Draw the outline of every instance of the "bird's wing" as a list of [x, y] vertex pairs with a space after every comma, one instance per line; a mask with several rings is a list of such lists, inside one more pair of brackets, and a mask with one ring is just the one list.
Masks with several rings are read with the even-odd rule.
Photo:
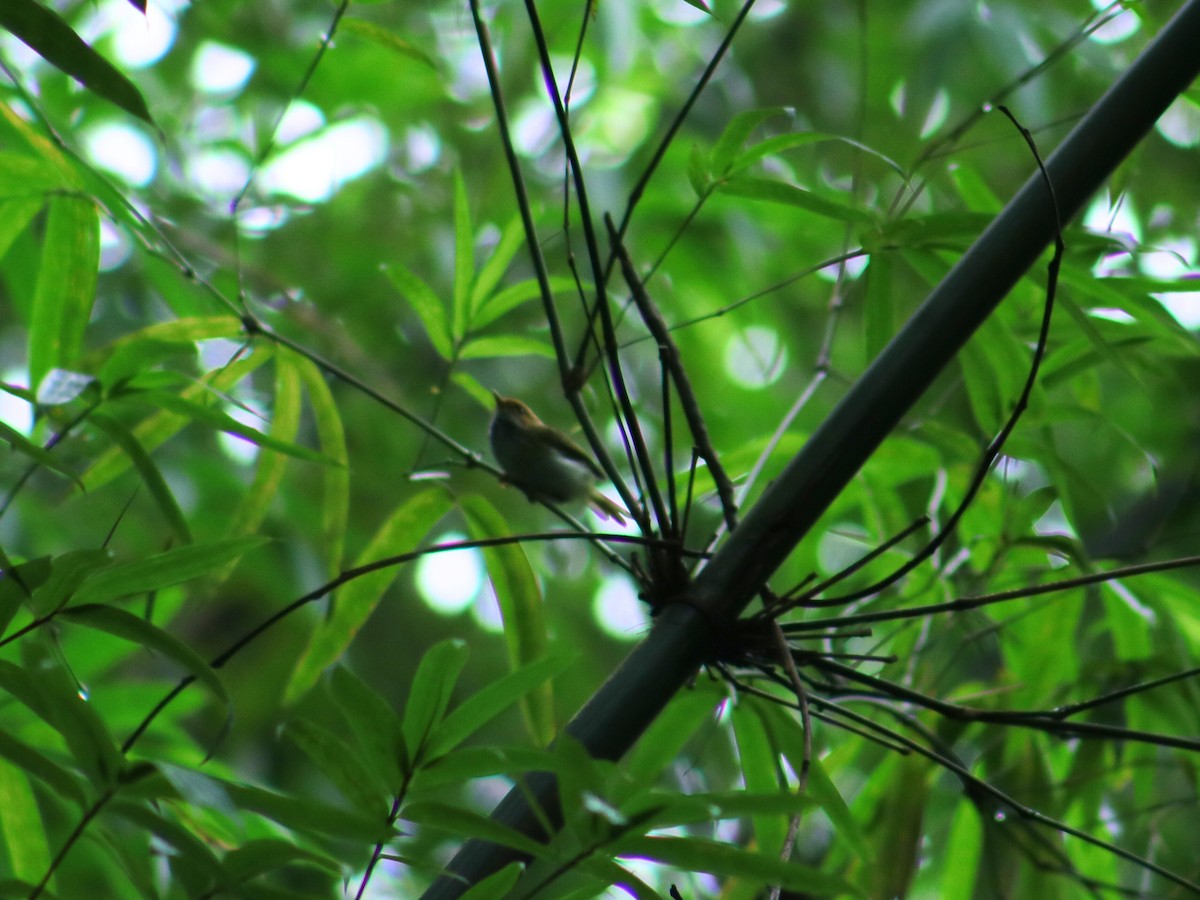
[[598, 478], [603, 478], [603, 473], [590, 454], [581, 448], [560, 431], [551, 427], [539, 423], [538, 432], [544, 436], [547, 442], [556, 448], [566, 457], [584, 466]]

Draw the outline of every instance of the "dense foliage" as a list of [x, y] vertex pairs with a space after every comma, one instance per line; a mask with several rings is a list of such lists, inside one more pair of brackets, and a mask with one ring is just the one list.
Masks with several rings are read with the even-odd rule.
[[[428, 2], [5, 2], [0, 62], [0, 435], [8, 443], [0, 483], [0, 896], [418, 897], [468, 837], [500, 841], [537, 861], [507, 868], [471, 896], [758, 896], [773, 886], [814, 895], [1014, 897], [1196, 894], [1198, 702], [1192, 674], [1200, 630], [1189, 569], [1104, 573], [1191, 554], [1196, 538], [1200, 89], [1186, 91], [1083, 215], [1067, 224], [1049, 337], [1037, 342], [1048, 295], [1045, 264], [1029, 271], [761, 591], [802, 600], [780, 616], [800, 670], [790, 675], [762, 614], [679, 694], [620, 762], [593, 760], [560, 730], [651, 625], [651, 617], [725, 535], [716, 457], [697, 461], [684, 413], [697, 411], [742, 510], [751, 506], [1037, 165], [1002, 102], [1047, 154], [1164, 25], [1172, 8], [1023, 0], [809, 4], [609, 0], [482, 8], [492, 44], [481, 48], [469, 5]], [[581, 445], [596, 437], [631, 480], [630, 434], [641, 435], [663, 498], [654, 533], [675, 547], [582, 539], [614, 523], [533, 503], [501, 478], [486, 449], [493, 390], [519, 397]], [[547, 847], [484, 818], [507, 789], [537, 770], [557, 774], [565, 826]], [[1042, 363], [1025, 412], [952, 534], [900, 580], [875, 586], [940, 532], [968, 493], [987, 443], [1008, 422], [1036, 355]], [[664, 386], [663, 353], [633, 302], [603, 216], [609, 215], [673, 341], [696, 403]], [[653, 511], [644, 470], [627, 495]], [[826, 582], [879, 546], [884, 550], [834, 584]], [[506, 153], [496, 101], [502, 98], [512, 142]], [[567, 143], [550, 95], [564, 100]]]

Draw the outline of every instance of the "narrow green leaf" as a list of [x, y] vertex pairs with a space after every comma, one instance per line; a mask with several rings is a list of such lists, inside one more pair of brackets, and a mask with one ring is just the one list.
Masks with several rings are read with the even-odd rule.
[[427, 760], [433, 733], [446, 711], [455, 685], [468, 656], [467, 644], [460, 640], [444, 640], [431, 647], [422, 658], [409, 690], [401, 723], [401, 731], [410, 756], [410, 764], [420, 764]]
[[102, 431], [125, 452], [175, 536], [182, 544], [192, 544], [192, 536], [184, 515], [160, 470], [131, 432], [119, 421], [103, 413], [93, 412], [89, 419], [90, 423]]
[[53, 559], [51, 572], [43, 585], [35, 590], [33, 607], [38, 614], [44, 615], [56, 612], [75, 596], [81, 585], [96, 572], [112, 566], [113, 556], [109, 550], [88, 549], [66, 552]]
[[236, 885], [259, 876], [275, 872], [295, 864], [304, 864], [332, 874], [342, 874], [342, 868], [336, 860], [284, 840], [273, 838], [260, 838], [245, 843], [226, 854], [222, 861], [229, 886]]
[[718, 180], [727, 174], [733, 162], [738, 156], [743, 146], [750, 135], [758, 126], [768, 119], [782, 115], [788, 115], [788, 111], [783, 107], [771, 107], [744, 111], [736, 115], [725, 128], [710, 153], [710, 170]]
[[0, 26], [12, 33], [59, 70], [73, 77], [90, 90], [147, 123], [153, 124], [149, 111], [137, 88], [118, 70], [83, 41], [55, 12], [31, 0], [5, 0], [0, 6]]
[[690, 184], [697, 198], [704, 198], [711, 191], [713, 179], [711, 173], [708, 154], [704, 150], [699, 143], [694, 143], [691, 147], [687, 169], [687, 176]]
[[[870, 863], [870, 850], [862, 830], [845, 801], [828, 774], [822, 760], [811, 757], [808, 761], [808, 781], [807, 794], [819, 805], [838, 833], [839, 838], [866, 863]], [[805, 746], [802, 729], [791, 712], [775, 704], [759, 704], [755, 710], [764, 721], [775, 743], [787, 759], [793, 771], [799, 773], [804, 765]]]
[[470, 292], [470, 325], [474, 326], [475, 314], [497, 287], [518, 251], [524, 246], [524, 225], [520, 215], [514, 215], [505, 226], [479, 274]]
[[[293, 673], [285, 694], [285, 703], [292, 703], [311, 688], [325, 669], [342, 655], [358, 631], [370, 616], [397, 574], [397, 567], [389, 567], [356, 578], [338, 590], [333, 598], [331, 615], [316, 628]], [[432, 489], [416, 495], [395, 510], [364, 549], [355, 565], [361, 565], [413, 550], [452, 506], [449, 497], [442, 490]]]
[[18, 199], [0, 200], [0, 259], [1, 261], [15, 241], [27, 227], [44, 205], [44, 200], [39, 196], [28, 199]]
[[485, 410], [490, 414], [494, 408], [494, 399], [490, 390], [482, 385], [477, 378], [464, 370], [457, 370], [452, 373], [451, 380], [470, 396]]
[[[957, 359], [963, 373], [965, 385], [974, 417], [982, 434], [989, 435], [998, 430], [1011, 412], [1020, 394], [1025, 376], [1031, 363], [1030, 350], [1017, 336], [1001, 316], [992, 315], [983, 323], [959, 353]], [[1041, 394], [1036, 384], [1031, 399]]]
[[252, 811], [299, 833], [328, 835], [338, 839], [371, 843], [395, 838], [394, 829], [387, 825], [383, 817], [370, 817], [361, 813], [348, 811], [320, 802], [272, 792], [255, 787], [227, 782], [222, 782], [226, 791], [240, 809]]
[[183, 396], [157, 391], [151, 391], [131, 395], [142, 401], [149, 403], [161, 409], [183, 416], [193, 421], [242, 438], [253, 444], [304, 460], [325, 464], [332, 464], [332, 460], [313, 450], [287, 441], [280, 440], [240, 422], [214, 406], [194, 401]]
[[863, 314], [866, 359], [874, 359], [897, 332], [895, 302], [892, 289], [894, 275], [890, 254], [881, 250], [872, 253], [867, 268], [863, 274], [866, 285], [866, 297]]
[[0, 756], [28, 775], [42, 782], [58, 796], [71, 802], [82, 808], [87, 800], [83, 786], [84, 782], [71, 772], [35, 748], [0, 730]]
[[469, 318], [468, 302], [475, 270], [474, 261], [474, 236], [465, 182], [461, 169], [456, 168], [454, 174], [454, 213], [455, 257], [451, 335], [454, 345], [458, 346], [465, 337]]
[[492, 335], [471, 339], [462, 346], [459, 359], [474, 359], [523, 356], [538, 356], [550, 359], [555, 359], [553, 348], [547, 339], [540, 340], [526, 335], [510, 334], [506, 335]]
[[[547, 633], [540, 588], [524, 549], [519, 543], [483, 548], [487, 571], [501, 609], [510, 665], [514, 671], [546, 655]], [[544, 684], [521, 699], [522, 708], [530, 734], [536, 745], [547, 746], [557, 732], [554, 715], [552, 690], [548, 684]], [[460, 503], [472, 536], [479, 539], [509, 536], [511, 532], [504, 517], [481, 496], [464, 496]]]
[[327, 682], [328, 691], [332, 701], [349, 725], [356, 745], [364, 755], [369, 768], [378, 774], [390, 792], [396, 793], [401, 789], [402, 775], [399, 763], [401, 758], [402, 738], [399, 718], [385, 699], [344, 666], [336, 666]]
[[[280, 453], [259, 453], [255, 461], [253, 480], [248, 490], [244, 492], [227, 528], [227, 533], [234, 535], [246, 535], [258, 532], [272, 504], [276, 500], [288, 463], [288, 457]], [[290, 362], [296, 355], [285, 350], [275, 356], [275, 387], [267, 436], [271, 440], [287, 446], [296, 446], [295, 440], [300, 428], [301, 407], [300, 375]], [[212, 571], [213, 582], [223, 582], [235, 566], [232, 562], [221, 569]]]
[[686, 871], [705, 872], [720, 877], [753, 879], [765, 885], [776, 885], [813, 895], [839, 895], [857, 893], [842, 879], [808, 866], [782, 861], [774, 854], [749, 852], [725, 843], [694, 838], [640, 836], [621, 839], [613, 848], [617, 856], [646, 859]]
[[496, 245], [482, 267], [471, 291], [470, 304], [471, 321], [469, 325], [473, 327], [475, 314], [494, 291], [524, 243], [525, 234], [522, 221], [519, 215], [514, 215], [504, 228]]
[[136, 826], [140, 832], [153, 835], [168, 845], [191, 866], [211, 876], [223, 877], [223, 869], [213, 850], [202, 840], [181, 824], [145, 805], [133, 802], [119, 796], [105, 806], [105, 812], [122, 818]]
[[428, 801], [420, 801], [405, 806], [401, 816], [404, 820], [467, 838], [478, 838], [489, 842], [511, 847], [535, 857], [547, 853], [547, 846], [508, 827], [471, 811], [441, 803]]
[[21, 605], [32, 600], [32, 594], [50, 579], [52, 568], [51, 557], [41, 557], [15, 566], [0, 547], [0, 567], [3, 571], [0, 575], [0, 636], [2, 636]]
[[[25, 202], [11, 205], [5, 203], [5, 209], [22, 210], [32, 209], [24, 224], [41, 208], [44, 194], [63, 190], [68, 187], [64, 182], [59, 169], [47, 160], [26, 153], [0, 152], [0, 198], [17, 198]], [[23, 229], [24, 225], [16, 228], [16, 232], [9, 234], [8, 230], [14, 223], [5, 222], [1, 234], [7, 234], [6, 240], [0, 244], [0, 257], [6, 251], [16, 233]]]
[[[738, 765], [747, 790], [759, 794], [771, 794], [787, 787], [778, 761], [779, 751], [755, 709], [760, 704], [752, 698], [744, 698], [735, 708], [732, 722], [738, 750]], [[776, 854], [782, 849], [788, 829], [788, 816], [775, 814], [765, 815], [759, 814], [752, 819], [757, 846], [765, 852]]]
[[875, 225], [875, 218], [868, 210], [830, 199], [794, 185], [771, 179], [749, 176], [736, 176], [720, 183], [718, 188], [722, 193], [789, 206], [809, 212], [818, 216], [857, 225]]
[[634, 789], [648, 787], [654, 783], [666, 767], [680, 760], [683, 747], [706, 724], [715, 729], [715, 711], [726, 695], [699, 686], [694, 690], [678, 693], [643, 734], [624, 761], [625, 772]]
[[554, 771], [558, 765], [558, 757], [549, 751], [524, 748], [507, 748], [502, 751], [494, 746], [462, 747], [433, 761], [417, 773], [414, 784], [419, 784], [422, 789], [430, 789], [448, 785], [460, 784], [473, 779], [501, 775], [514, 779], [533, 771]]
[[525, 867], [523, 863], [517, 862], [512, 862], [475, 885], [461, 895], [461, 900], [490, 900], [494, 898], [505, 897], [517, 882]]
[[[472, 326], [475, 331], [479, 331], [504, 315], [531, 301], [541, 297], [540, 287], [536, 279], [529, 279], [510, 286], [487, 298], [482, 302], [480, 308], [473, 318]], [[550, 276], [548, 285], [555, 296], [575, 293], [577, 289], [574, 280], [561, 276]], [[583, 284], [583, 291], [590, 287]]]
[[270, 542], [270, 538], [254, 536], [229, 538], [173, 549], [128, 563], [113, 566], [90, 578], [75, 594], [75, 605], [105, 603], [117, 599], [160, 589], [209, 575], [213, 571]]
[[285, 733], [318, 767], [346, 799], [364, 814], [384, 817], [388, 812], [389, 794], [382, 781], [352, 747], [328, 729], [308, 719], [298, 718], [288, 722]]
[[[225, 393], [274, 355], [269, 346], [263, 345], [255, 348], [250, 354], [206, 375], [204, 380], [185, 389], [181, 396], [189, 399], [205, 396], [211, 392]], [[147, 453], [152, 453], [159, 446], [192, 421], [189, 416], [163, 410], [134, 426], [133, 433]], [[88, 490], [94, 490], [121, 474], [131, 466], [129, 458], [118, 446], [104, 452], [84, 473], [82, 479]]]
[[451, 326], [447, 319], [445, 308], [435, 292], [422, 279], [398, 261], [387, 265], [384, 269], [386, 275], [420, 320], [433, 347], [446, 360], [453, 358], [453, 347], [451, 337]]
[[521, 668], [488, 685], [464, 701], [446, 716], [431, 738], [429, 752], [430, 758], [436, 758], [453, 749], [484, 725], [543, 683], [564, 671], [574, 662], [573, 656], [551, 656]]
[[61, 735], [77, 764], [98, 788], [107, 788], [114, 784], [124, 765], [123, 758], [100, 716], [78, 693], [67, 688], [51, 669], [40, 669], [36, 678], [25, 670], [9, 662], [0, 660], [0, 688], [24, 705]]
[[[0, 759], [0, 833], [8, 850], [7, 857], [11, 863], [10, 876], [36, 883], [49, 866], [51, 858], [45, 828], [37, 800], [25, 771], [10, 761]], [[0, 743], [7, 737], [0, 732]]]
[[57, 618], [113, 635], [138, 645], [152, 649], [178, 664], [213, 692], [226, 708], [230, 708], [230, 698], [222, 682], [207, 662], [188, 646], [173, 636], [142, 618], [115, 607], [95, 604], [80, 604], [63, 609]]
[[113, 342], [106, 348], [107, 358], [100, 366], [97, 377], [109, 389], [138, 374], [149, 370], [160, 362], [178, 357], [195, 358], [198, 352], [196, 344], [202, 341], [217, 339], [236, 340], [244, 336], [242, 322], [234, 316], [210, 316], [206, 317], [188, 317], [155, 324], [142, 328]]
[[939, 894], [944, 897], [971, 897], [975, 895], [976, 882], [981, 872], [980, 865], [984, 839], [982, 821], [977, 807], [974, 802], [964, 797], [956, 806], [943, 852], [944, 866], [941, 873]]
[[298, 373], [307, 392], [316, 427], [318, 444], [322, 453], [334, 461], [335, 465], [323, 467], [324, 493], [322, 507], [322, 532], [321, 547], [325, 557], [327, 574], [332, 577], [341, 569], [344, 544], [348, 525], [350, 484], [349, 458], [340, 410], [325, 380], [314, 364], [309, 360], [289, 352], [288, 356]]
[[[340, 24], [339, 33], [352, 34], [405, 57], [422, 63], [436, 73], [441, 72], [436, 59], [410, 42], [405, 40], [394, 33], [375, 23], [356, 18], [346, 17]], [[384, 0], [359, 0], [359, 2], [384, 2]]]
[[69, 479], [78, 486], [84, 488], [83, 482], [78, 475], [57, 460], [53, 454], [32, 442], [21, 433], [4, 422], [0, 420], [0, 440], [6, 443], [18, 452], [23, 454], [46, 469]]
[[79, 360], [84, 331], [89, 320], [94, 300], [99, 258], [99, 222], [97, 209], [91, 201], [77, 196], [61, 195], [51, 198], [33, 303], [29, 337], [29, 363], [30, 385], [36, 387], [52, 368], [75, 369]]
[[794, 148], [824, 142], [838, 142], [844, 144], [878, 159], [899, 175], [905, 176], [904, 169], [895, 161], [871, 147], [849, 138], [836, 134], [812, 131], [792, 132], [771, 137], [749, 148], [733, 160], [723, 174], [729, 175], [747, 168], [754, 163], [764, 158], [782, 153]]

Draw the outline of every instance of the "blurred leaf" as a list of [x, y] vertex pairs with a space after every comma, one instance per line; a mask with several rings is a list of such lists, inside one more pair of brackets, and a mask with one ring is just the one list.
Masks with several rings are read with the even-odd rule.
[[46, 671], [39, 672], [37, 677], [10, 662], [0, 660], [0, 688], [29, 709], [61, 735], [76, 762], [97, 789], [107, 789], [114, 784], [124, 765], [124, 760], [99, 714], [77, 693], [64, 689], [57, 679], [48, 677]]
[[7, 200], [3, 208], [18, 214], [13, 221], [5, 220], [0, 231], [4, 238], [0, 245], [0, 256], [7, 251], [16, 236], [42, 207], [44, 200], [43, 195], [62, 190], [67, 187], [58, 168], [48, 161], [35, 156], [22, 153], [3, 151], [0, 155], [0, 198]]
[[46, 583], [50, 576], [52, 568], [50, 557], [42, 557], [15, 566], [0, 547], [0, 565], [4, 569], [0, 576], [0, 637], [4, 634], [13, 617], [23, 604], [31, 600], [32, 593]]
[[235, 340], [242, 336], [243, 328], [241, 321], [233, 316], [213, 316], [209, 317], [193, 317], [152, 324], [111, 343], [105, 350], [106, 358], [99, 368], [97, 377], [109, 389], [165, 360], [180, 357], [196, 358], [198, 342], [222, 338]]
[[459, 346], [465, 337], [470, 315], [470, 292], [475, 273], [474, 256], [474, 233], [470, 215], [470, 206], [461, 169], [456, 168], [454, 174], [454, 218], [455, 252], [453, 302], [450, 334], [455, 347]]
[[541, 340], [523, 335], [491, 335], [472, 339], [464, 345], [460, 354], [461, 359], [473, 359], [524, 356], [537, 356], [549, 359], [555, 359], [553, 347], [548, 343], [548, 338]]
[[287, 841], [274, 838], [262, 838], [250, 841], [226, 854], [222, 862], [230, 884], [239, 884], [294, 864], [304, 864], [332, 874], [341, 874], [342, 870], [335, 860]]
[[[832, 824], [845, 846], [867, 864], [865, 868], [870, 869], [870, 851], [863, 830], [827, 772], [825, 762], [818, 758], [809, 758], [808, 763], [808, 778], [807, 793], [820, 807]], [[803, 730], [791, 711], [777, 705], [764, 703], [757, 706], [756, 711], [795, 773], [800, 772], [804, 765], [804, 749]]]
[[624, 767], [627, 778], [637, 787], [647, 788], [653, 785], [665, 769], [676, 761], [682, 759], [682, 749], [687, 742], [697, 737], [697, 733], [707, 724], [715, 730], [716, 726], [715, 717], [716, 708], [723, 698], [714, 690], [705, 690], [698, 685], [697, 689], [679, 693], [649, 727], [625, 758]]
[[205, 660], [178, 639], [147, 621], [118, 608], [95, 604], [77, 604], [61, 611], [57, 618], [113, 635], [143, 647], [154, 650], [181, 666], [212, 692], [232, 716], [231, 701], [228, 693], [216, 673]]
[[101, 430], [127, 455], [176, 538], [184, 544], [191, 544], [193, 539], [185, 517], [167, 483], [157, 466], [134, 436], [117, 420], [101, 412], [93, 412], [89, 417], [89, 423]]
[[788, 206], [807, 211], [821, 217], [858, 225], [873, 225], [876, 219], [869, 211], [821, 196], [809, 190], [776, 180], [749, 176], [735, 176], [719, 183], [718, 189], [721, 193]]
[[409, 756], [409, 765], [415, 768], [427, 762], [436, 731], [449, 705], [451, 695], [468, 655], [466, 643], [460, 640], [445, 640], [434, 645], [423, 656], [408, 692], [401, 724], [401, 730]]
[[941, 896], [954, 897], [968, 897], [974, 895], [976, 882], [980, 874], [979, 864], [983, 848], [983, 828], [979, 813], [974, 803], [965, 798], [956, 805], [947, 842], [943, 850], [945, 864], [941, 878]]
[[332, 460], [322, 454], [289, 441], [280, 440], [242, 423], [213, 406], [203, 403], [196, 402], [186, 397], [157, 391], [150, 391], [133, 395], [139, 400], [193, 421], [242, 438], [255, 445], [307, 461], [332, 465]]
[[447, 318], [443, 304], [434, 291], [422, 280], [399, 262], [394, 262], [385, 267], [386, 275], [421, 321], [427, 335], [434, 348], [443, 358], [448, 360], [452, 358], [453, 352], [451, 325]]
[[53, 559], [50, 573], [44, 584], [34, 590], [34, 607], [40, 615], [46, 615], [55, 612], [76, 596], [80, 586], [95, 572], [107, 569], [112, 565], [113, 556], [108, 550], [73, 550], [65, 553]]
[[[0, 759], [0, 830], [7, 848], [7, 857], [11, 864], [10, 876], [36, 883], [49, 866], [51, 859], [45, 828], [35, 795], [23, 769], [4, 759]], [[0, 732], [0, 756], [7, 737]]]
[[[256, 455], [253, 482], [243, 494], [239, 505], [232, 516], [226, 532], [231, 535], [247, 535], [258, 531], [278, 495], [287, 466], [287, 456], [281, 453], [261, 453]], [[295, 356], [288, 351], [282, 351], [275, 356], [275, 387], [267, 437], [281, 446], [295, 447], [300, 426], [301, 408], [301, 387], [300, 376], [296, 366], [291, 363]], [[235, 564], [231, 563], [222, 569], [212, 571], [213, 581], [224, 581]], [[331, 468], [338, 468], [338, 463], [331, 459]]]
[[383, 840], [390, 840], [394, 835], [393, 829], [386, 825], [382, 817], [374, 818], [355, 812], [348, 811], [317, 801], [276, 793], [252, 786], [223, 782], [224, 788], [240, 809], [254, 812], [302, 834], [316, 834], [332, 836], [338, 839], [372, 843]]
[[479, 814], [443, 803], [423, 801], [406, 804], [402, 813], [403, 819], [420, 825], [466, 838], [476, 838], [514, 848], [536, 857], [546, 852], [546, 845], [527, 837], [508, 827]]
[[[313, 686], [323, 670], [339, 658], [371, 614], [398, 573], [398, 567], [393, 566], [357, 577], [339, 589], [333, 597], [331, 614], [313, 633], [306, 649], [297, 662], [285, 694], [285, 702], [292, 703]], [[366, 545], [356, 562], [358, 566], [414, 550], [420, 542], [451, 508], [451, 502], [443, 491], [434, 489], [419, 493], [397, 508]]]
[[[341, 23], [339, 31], [360, 37], [377, 45], [423, 64], [436, 73], [441, 72], [437, 61], [415, 45], [377, 24], [360, 19], [346, 18]], [[387, 2], [387, 0], [356, 0], [356, 2], [363, 3]]]
[[308, 719], [298, 718], [287, 723], [286, 734], [316, 765], [346, 799], [353, 803], [358, 810], [368, 815], [378, 815], [381, 820], [386, 816], [390, 798], [382, 781], [352, 747], [328, 729]]
[[430, 741], [429, 753], [432, 758], [436, 758], [455, 748], [487, 723], [539, 686], [566, 670], [574, 661], [570, 656], [545, 658], [512, 672], [486, 686], [459, 704], [436, 728]]
[[854, 892], [843, 879], [797, 863], [780, 861], [774, 854], [749, 852], [724, 843], [693, 838], [637, 836], [619, 840], [614, 848], [618, 856], [644, 859], [687, 871], [704, 872], [723, 878], [742, 878], [752, 880], [762, 885], [776, 885], [818, 896], [841, 895]]
[[492, 900], [490, 898], [505, 897], [517, 882], [524, 869], [524, 863], [514, 862], [507, 865], [476, 884], [460, 896], [462, 900]]
[[292, 354], [287, 354], [288, 364], [294, 366], [307, 392], [316, 426], [319, 446], [323, 454], [333, 460], [335, 465], [324, 467], [323, 474], [325, 489], [322, 511], [322, 544], [326, 561], [326, 574], [331, 577], [340, 571], [347, 528], [350, 500], [350, 474], [345, 432], [339, 408], [326, 382], [311, 361]]
[[[478, 331], [504, 315], [533, 300], [541, 297], [540, 288], [536, 280], [530, 279], [510, 286], [483, 300], [480, 308], [473, 320], [473, 328]], [[549, 278], [550, 289], [556, 295], [573, 295], [577, 289], [574, 280], [561, 276], [553, 276]], [[589, 286], [585, 284], [582, 289], [588, 290]]]
[[715, 178], [719, 180], [729, 173], [750, 134], [764, 122], [777, 116], [786, 116], [789, 112], [783, 107], [769, 107], [760, 109], [747, 110], [735, 115], [725, 127], [709, 155], [709, 170]]
[[706, 196], [712, 186], [712, 177], [710, 167], [709, 157], [698, 143], [692, 145], [687, 169], [687, 177], [694, 192], [699, 199]]
[[[247, 357], [241, 358], [206, 376], [201, 383], [193, 385], [182, 393], [181, 398], [187, 400], [206, 395], [210, 390], [224, 393], [273, 356], [271, 352], [257, 349]], [[186, 426], [191, 420], [189, 415], [164, 410], [147, 418], [133, 428], [132, 432], [147, 453], [151, 453], [159, 446]], [[124, 472], [132, 463], [121, 448], [112, 448], [98, 456], [82, 477], [87, 490], [95, 490]]]
[[213, 571], [269, 543], [269, 537], [247, 536], [213, 541], [170, 550], [127, 563], [114, 565], [99, 573], [91, 576], [75, 594], [73, 605], [101, 604], [121, 598], [157, 590], [206, 576]]
[[49, 211], [29, 331], [29, 368], [30, 384], [36, 387], [52, 368], [74, 369], [82, 349], [83, 336], [94, 303], [99, 253], [99, 223], [96, 207], [88, 200], [73, 196], [60, 195], [51, 198], [48, 203]]
[[871, 254], [869, 265], [863, 274], [866, 284], [866, 293], [864, 307], [864, 318], [865, 354], [868, 359], [875, 359], [897, 332], [895, 301], [892, 291], [894, 276], [890, 258], [886, 250]]
[[90, 375], [59, 368], [55, 368], [50, 370], [37, 386], [36, 398], [39, 405], [47, 406], [66, 405], [79, 397], [96, 382]]
[[476, 314], [492, 295], [517, 253], [524, 244], [525, 235], [522, 221], [519, 215], [513, 215], [505, 226], [495, 247], [481, 269], [471, 291], [469, 307], [470, 313], [470, 323], [473, 328]]
[[[771, 794], [787, 787], [778, 761], [780, 754], [756, 709], [761, 701], [745, 698], [735, 709], [732, 718], [733, 731], [736, 738], [739, 769], [748, 791], [758, 794]], [[788, 816], [779, 814], [767, 815], [760, 814], [752, 817], [757, 846], [765, 853], [777, 854], [782, 850], [788, 828]]]
[[53, 454], [32, 442], [21, 433], [4, 422], [0, 421], [0, 440], [8, 444], [16, 451], [26, 456], [44, 468], [69, 479], [80, 488], [84, 487], [82, 480], [77, 475], [55, 458]]
[[[515, 671], [546, 655], [547, 649], [546, 627], [540, 590], [524, 549], [519, 543], [483, 548], [487, 571], [500, 606], [510, 666]], [[557, 732], [550, 685], [545, 684], [524, 697], [521, 702], [529, 733], [537, 746], [547, 746]], [[511, 533], [506, 521], [493, 506], [480, 496], [463, 497], [459, 505], [467, 519], [471, 535], [477, 539], [508, 537]]]
[[0, 7], [0, 26], [12, 33], [58, 69], [73, 77], [89, 89], [140, 119], [153, 125], [148, 109], [137, 88], [121, 73], [79, 38], [66, 22], [54, 12], [31, 0], [6, 0]]
[[399, 764], [403, 742], [399, 718], [386, 700], [344, 666], [336, 666], [327, 682], [330, 696], [341, 714], [349, 724], [357, 746], [364, 755], [368, 768], [382, 779], [388, 791], [395, 794], [400, 792], [403, 778]]
[[0, 730], [0, 757], [25, 774], [43, 783], [56, 795], [82, 808], [87, 801], [82, 779], [36, 748]]
[[837, 142], [853, 148], [881, 161], [890, 169], [902, 177], [908, 176], [905, 169], [893, 160], [874, 149], [857, 141], [840, 135], [815, 131], [804, 131], [783, 134], [771, 137], [749, 148], [730, 162], [724, 173], [729, 174], [742, 170], [767, 157], [779, 154], [794, 148], [824, 142]]

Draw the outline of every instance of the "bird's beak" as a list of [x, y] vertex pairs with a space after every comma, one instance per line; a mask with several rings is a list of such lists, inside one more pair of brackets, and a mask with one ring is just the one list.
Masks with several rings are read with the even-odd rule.
[[493, 389], [491, 392], [494, 398], [497, 407], [499, 407], [504, 398], [498, 392]]

